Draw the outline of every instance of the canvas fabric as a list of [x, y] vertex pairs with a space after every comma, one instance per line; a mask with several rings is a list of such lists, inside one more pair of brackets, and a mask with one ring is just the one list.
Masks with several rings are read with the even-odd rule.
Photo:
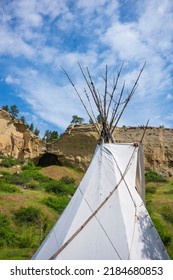
[[146, 209], [145, 204], [144, 174], [143, 159], [143, 149], [142, 145], [136, 147], [131, 143], [129, 144], [104, 144], [97, 147], [91, 163], [84, 177], [70, 202], [54, 226], [33, 257], [33, 259], [59, 259], [70, 260], [74, 259], [87, 260], [111, 259], [120, 260], [126, 260], [131, 259], [135, 260], [148, 259], [170, 259], [161, 240], [154, 226]]

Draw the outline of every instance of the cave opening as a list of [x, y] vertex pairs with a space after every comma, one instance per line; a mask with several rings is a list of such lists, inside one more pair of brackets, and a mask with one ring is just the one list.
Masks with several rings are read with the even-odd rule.
[[57, 165], [62, 166], [61, 162], [59, 161], [57, 156], [53, 154], [49, 153], [45, 153], [39, 160], [37, 166], [45, 167], [53, 165]]

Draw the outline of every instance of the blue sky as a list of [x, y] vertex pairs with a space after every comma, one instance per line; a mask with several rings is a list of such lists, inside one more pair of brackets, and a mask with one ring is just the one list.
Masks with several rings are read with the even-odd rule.
[[167, 0], [63, 0], [0, 0], [0, 62], [1, 66], [0, 79], [0, 106], [16, 104], [20, 110], [20, 114], [25, 116], [28, 123], [33, 122], [43, 136], [45, 129], [64, 131], [71, 121], [73, 114], [84, 118], [87, 123], [88, 118], [79, 100], [61, 69], [61, 64], [71, 76], [81, 93], [85, 85], [78, 67], [78, 61], [85, 67], [89, 68], [99, 89], [102, 90], [101, 82], [98, 77], [99, 69], [104, 69], [107, 64], [110, 82], [124, 60], [124, 69], [122, 75], [122, 80], [126, 79], [126, 92], [130, 89], [145, 60], [147, 65], [139, 82], [138, 88], [119, 124], [129, 126], [144, 125], [149, 118], [151, 126], [163, 126], [173, 128], [173, 0]]

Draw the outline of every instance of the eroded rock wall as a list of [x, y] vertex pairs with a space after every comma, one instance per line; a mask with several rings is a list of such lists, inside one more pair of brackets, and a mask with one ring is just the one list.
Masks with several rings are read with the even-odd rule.
[[[95, 149], [97, 142], [99, 136], [95, 130], [93, 125], [76, 125], [74, 126], [69, 126], [66, 131], [62, 136], [60, 140], [52, 145], [48, 145], [48, 151], [57, 154], [58, 158], [63, 164], [68, 165], [84, 170], [88, 167]], [[146, 131], [145, 136], [143, 140], [144, 148], [144, 157], [145, 168], [148, 169], [154, 170], [166, 176], [173, 176], [173, 129], [154, 128], [150, 127]], [[129, 128], [116, 128], [114, 135], [116, 142], [123, 143], [132, 143], [136, 141], [140, 141], [142, 137], [144, 131], [144, 127], [131, 127]]]
[[[82, 170], [86, 170], [91, 160], [96, 147], [99, 136], [93, 125], [70, 125], [60, 139], [54, 144], [47, 145], [38, 137], [28, 130], [24, 124], [17, 120], [13, 120], [7, 112], [1, 109], [0, 110], [0, 154], [9, 155], [22, 160], [33, 159], [36, 164], [43, 155], [49, 153], [57, 156], [57, 161], [64, 165], [71, 166]], [[154, 128], [150, 127], [147, 128], [143, 142], [144, 146], [144, 158], [145, 168], [148, 169], [154, 170], [166, 176], [173, 176], [173, 129]], [[114, 135], [116, 142], [125, 143], [132, 143], [136, 141], [140, 141], [144, 131], [144, 127], [132, 127], [128, 128], [124, 127], [125, 128], [116, 128]]]
[[0, 153], [7, 156], [10, 155], [15, 158], [23, 160], [34, 159], [38, 157], [39, 157], [46, 152], [46, 145], [40, 138], [36, 136], [30, 131], [27, 128], [23, 123], [17, 120], [13, 120], [8, 112], [4, 111], [5, 110], [0, 109]]

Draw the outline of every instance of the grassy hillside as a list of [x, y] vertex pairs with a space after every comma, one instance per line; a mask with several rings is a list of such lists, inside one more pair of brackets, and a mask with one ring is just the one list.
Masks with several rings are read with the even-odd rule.
[[148, 174], [146, 174], [146, 206], [148, 211], [157, 230], [162, 240], [166, 247], [168, 253], [171, 259], [173, 259], [173, 179], [166, 179], [153, 172], [148, 172]]
[[[42, 169], [38, 169], [31, 165], [26, 165], [21, 168], [19, 165], [16, 167], [0, 167], [0, 259], [30, 259], [50, 230], [55, 223], [77, 188], [76, 181], [80, 181], [83, 175], [83, 174], [69, 168], [67, 171], [67, 168], [55, 166]], [[50, 177], [43, 175], [49, 173], [50, 173]], [[73, 175], [73, 178], [67, 175]], [[54, 179], [56, 176], [59, 180]]]
[[[16, 162], [14, 167], [13, 164], [5, 164], [5, 167], [0, 167], [0, 259], [30, 259], [52, 227], [55, 223], [77, 188], [77, 185], [83, 177], [83, 173], [78, 172], [71, 168], [56, 166], [51, 166], [40, 169], [36, 168], [30, 161], [28, 165], [22, 165]], [[173, 180], [166, 180], [157, 174], [152, 172], [146, 172], [146, 202], [147, 208], [160, 235], [166, 247], [171, 259], [173, 259]], [[8, 163], [13, 160], [8, 159]], [[5, 163], [1, 162], [1, 166]]]

